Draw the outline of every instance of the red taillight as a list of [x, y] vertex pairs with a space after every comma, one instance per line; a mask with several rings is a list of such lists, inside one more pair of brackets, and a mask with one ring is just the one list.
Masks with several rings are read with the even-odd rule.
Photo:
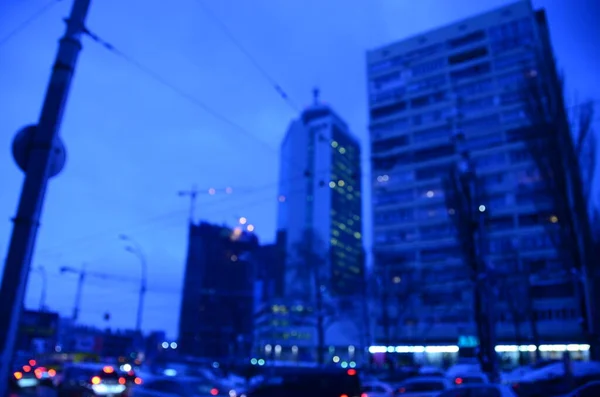
[[455, 384], [459, 385], [463, 383], [463, 379], [461, 378], [456, 378], [455, 380]]
[[218, 395], [219, 392], [218, 389], [214, 388], [210, 390], [210, 394], [214, 396]]
[[125, 378], [121, 377], [120, 377], [118, 381], [119, 384], [124, 385], [126, 382]]
[[32, 359], [30, 360], [29, 361], [29, 365], [31, 366], [35, 366], [36, 364], [36, 360]]
[[401, 394], [406, 392], [406, 389], [402, 387], [402, 388], [399, 389], [398, 392], [399, 393]]
[[137, 385], [141, 385], [142, 383], [142, 379], [138, 377], [137, 377], [134, 379], [134, 383]]
[[343, 394], [339, 397], [349, 397], [347, 396], [349, 395]]
[[97, 385], [101, 383], [101, 378], [97, 376], [93, 376], [95, 377], [92, 377], [91, 382], [93, 385]]
[[356, 370], [354, 369], [348, 369], [347, 372], [348, 375], [352, 376], [356, 375]]
[[361, 397], [368, 397], [367, 393], [363, 393], [362, 392]]
[[23, 371], [26, 372], [30, 372], [32, 368], [30, 367], [32, 366], [26, 365], [23, 366]]

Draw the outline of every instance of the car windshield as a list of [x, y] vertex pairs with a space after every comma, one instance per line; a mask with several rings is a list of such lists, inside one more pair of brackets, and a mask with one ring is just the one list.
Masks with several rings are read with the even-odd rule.
[[403, 392], [410, 392], [433, 391], [441, 391], [445, 389], [443, 381], [422, 380], [424, 381], [414, 381], [403, 384], [400, 388]]

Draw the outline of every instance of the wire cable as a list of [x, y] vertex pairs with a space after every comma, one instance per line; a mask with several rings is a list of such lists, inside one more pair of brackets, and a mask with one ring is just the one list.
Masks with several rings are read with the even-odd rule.
[[182, 89], [173, 84], [152, 69], [139, 62], [114, 46], [88, 30], [84, 32], [97, 43], [139, 70], [158, 83], [169, 89], [176, 94], [190, 103], [199, 108], [216, 119], [231, 127], [236, 131], [249, 138], [256, 141], [266, 148], [270, 151], [278, 152], [276, 148], [272, 147], [269, 143], [260, 138], [245, 128], [209, 106], [204, 102]]
[[28, 27], [39, 18], [50, 10], [62, 0], [51, 0], [39, 9], [33, 14], [28, 18], [22, 22], [6, 35], [0, 39], [0, 46], [4, 45], [19, 33], [24, 30]]
[[203, 0], [197, 0], [197, 3], [204, 13], [221, 29], [224, 34], [232, 43], [249, 61], [268, 83], [294, 112], [299, 113], [300, 109], [292, 100], [285, 90], [281, 86], [266, 70], [256, 59], [240, 42], [224, 22], [223, 20], [219, 18], [211, 9], [204, 4]]

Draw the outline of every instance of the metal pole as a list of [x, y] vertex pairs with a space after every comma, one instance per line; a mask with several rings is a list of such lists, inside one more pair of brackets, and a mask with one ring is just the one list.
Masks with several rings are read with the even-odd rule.
[[[147, 290], [147, 261], [143, 250], [138, 242], [127, 235], [122, 234], [118, 237], [124, 241], [128, 242], [130, 245], [126, 246], [125, 250], [133, 254], [139, 259], [141, 267], [141, 276], [136, 321], [136, 331], [141, 332], [141, 328], [143, 317], [144, 303]], [[192, 221], [190, 217], [190, 222]]]
[[85, 281], [86, 273], [85, 269], [83, 268], [79, 271], [74, 271], [79, 275], [76, 293], [74, 306], [72, 318], [74, 325], [78, 320], [80, 309], [82, 294], [83, 286]]
[[138, 251], [138, 255], [142, 269], [142, 273], [140, 289], [139, 293], [137, 314], [136, 323], [136, 330], [141, 333], [145, 296], [147, 289], [147, 264], [144, 254]]
[[91, 0], [75, 0], [67, 24], [66, 33], [61, 40], [34, 138], [29, 150], [25, 177], [16, 215], [13, 219], [13, 228], [0, 289], [0, 343], [2, 343], [2, 358], [0, 362], [0, 396], [6, 395], [13, 354], [26, 286], [48, 180], [52, 172], [52, 160], [59, 138], [58, 134], [78, 56], [81, 49], [80, 35], [84, 32], [84, 24]]
[[40, 272], [42, 279], [42, 286], [41, 290], [39, 306], [39, 310], [40, 312], [45, 311], [46, 304], [47, 290], [47, 274], [45, 268], [46, 267], [40, 266], [39, 265], [38, 270]]

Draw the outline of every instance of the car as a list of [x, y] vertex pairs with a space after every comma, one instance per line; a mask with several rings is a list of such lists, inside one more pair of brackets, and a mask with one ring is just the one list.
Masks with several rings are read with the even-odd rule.
[[110, 365], [81, 363], [65, 365], [62, 376], [57, 385], [56, 393], [58, 397], [91, 397], [95, 396], [110, 397], [123, 397], [127, 395], [128, 389], [126, 385], [126, 380]]
[[496, 384], [469, 384], [447, 390], [436, 396], [437, 397], [517, 397], [517, 395], [508, 385]]
[[452, 381], [456, 386], [460, 386], [474, 384], [486, 384], [490, 383], [488, 378], [486, 374], [482, 373], [472, 373], [468, 374], [463, 374], [455, 376]]
[[369, 397], [394, 397], [395, 393], [393, 387], [386, 383], [377, 381], [364, 381], [362, 387], [362, 391]]
[[360, 379], [356, 368], [344, 369], [337, 367], [326, 368], [320, 367], [313, 368], [305, 367], [277, 367], [264, 368], [263, 373], [253, 380], [250, 390], [239, 395], [239, 397], [279, 397], [283, 396], [290, 397], [367, 397], [367, 393], [362, 392]]
[[596, 397], [600, 396], [600, 381], [592, 381], [594, 382], [589, 382], [570, 393], [563, 397]]
[[142, 383], [142, 378], [138, 376], [134, 370], [132, 369], [131, 369], [127, 371], [119, 371], [120, 376], [124, 378], [126, 383], [125, 384], [130, 387], [134, 385], [141, 385]]
[[164, 377], [154, 378], [143, 384], [132, 389], [131, 393], [131, 397], [174, 397], [189, 396], [208, 397], [212, 396], [219, 397], [223, 396], [232, 397], [239, 397], [237, 392], [216, 381], [210, 381], [204, 378], [188, 376], [174, 376], [172, 377], [166, 376]]
[[400, 397], [433, 397], [438, 395], [439, 393], [453, 387], [450, 381], [444, 377], [438, 376], [418, 376], [416, 377], [410, 378], [400, 384], [396, 391], [396, 395]]
[[34, 388], [38, 386], [39, 381], [35, 374], [35, 363], [32, 359], [34, 365], [27, 364], [20, 366], [14, 367], [9, 379], [10, 388], [15, 391]]

